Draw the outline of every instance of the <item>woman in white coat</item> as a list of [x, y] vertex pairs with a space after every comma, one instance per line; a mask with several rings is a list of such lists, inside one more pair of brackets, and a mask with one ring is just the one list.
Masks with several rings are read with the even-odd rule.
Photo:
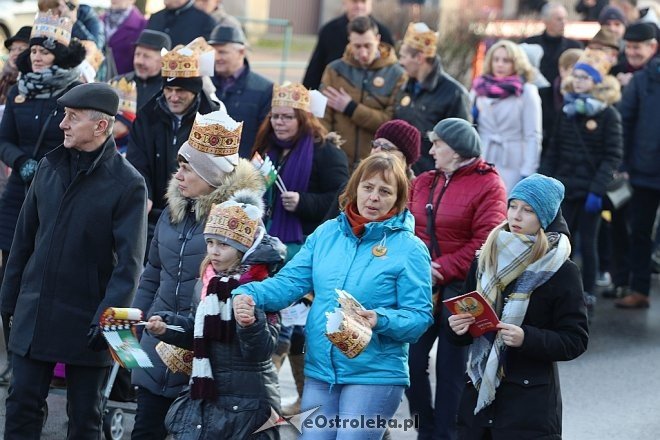
[[486, 54], [483, 74], [474, 80], [471, 93], [474, 105], [472, 111], [483, 146], [482, 155], [485, 161], [495, 165], [509, 192], [518, 181], [536, 172], [540, 162], [542, 133], [541, 116], [542, 118], [541, 103], [537, 87], [533, 84], [535, 73], [524, 52], [514, 43], [508, 40], [500, 40], [492, 46]]

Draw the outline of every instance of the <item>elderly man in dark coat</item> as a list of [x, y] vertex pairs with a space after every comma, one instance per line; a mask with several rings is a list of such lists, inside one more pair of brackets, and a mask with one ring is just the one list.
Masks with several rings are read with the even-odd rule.
[[101, 390], [112, 361], [98, 325], [100, 316], [107, 307], [128, 307], [136, 289], [142, 265], [146, 236], [146, 188], [143, 177], [117, 152], [112, 134], [112, 126], [118, 107], [118, 96], [107, 84], [78, 85], [57, 100], [66, 114], [60, 126], [64, 133], [64, 143], [41, 159], [20, 214], [15, 237], [0, 294], [0, 311], [13, 317], [9, 344], [13, 363], [13, 373], [6, 402], [5, 438], [36, 439], [40, 436], [44, 414], [43, 409], [56, 362], [66, 363], [67, 382], [68, 439], [99, 439], [102, 425]]

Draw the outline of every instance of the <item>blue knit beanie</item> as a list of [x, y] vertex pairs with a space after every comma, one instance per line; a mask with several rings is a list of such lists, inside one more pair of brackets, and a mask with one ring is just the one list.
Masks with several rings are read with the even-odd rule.
[[564, 196], [565, 189], [563, 184], [556, 179], [541, 174], [535, 173], [517, 183], [513, 188], [508, 199], [509, 202], [514, 199], [520, 200], [530, 205], [536, 214], [543, 229], [546, 229], [549, 224], [554, 220], [557, 214]]

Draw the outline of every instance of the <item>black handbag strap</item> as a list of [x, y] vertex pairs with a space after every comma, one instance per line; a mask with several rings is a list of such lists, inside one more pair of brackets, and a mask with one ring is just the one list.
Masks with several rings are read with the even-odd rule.
[[580, 130], [574, 118], [572, 121], [579, 144], [586, 156], [587, 161], [595, 173], [597, 173], [598, 169], [592, 159], [591, 155], [588, 150], [581, 135]]
[[34, 147], [33, 151], [32, 158], [36, 160], [37, 155], [42, 143], [45, 136], [46, 131], [51, 120], [57, 113], [57, 108], [53, 112], [49, 113], [42, 127]]
[[429, 245], [427, 245], [432, 258], [441, 256], [441, 251], [435, 232], [435, 220], [440, 201], [448, 185], [448, 178], [445, 182], [442, 189], [436, 198], [434, 203], [433, 198], [437, 184], [439, 180], [439, 172], [436, 172], [425, 208], [426, 208], [427, 221], [426, 226], [426, 232], [430, 239]]

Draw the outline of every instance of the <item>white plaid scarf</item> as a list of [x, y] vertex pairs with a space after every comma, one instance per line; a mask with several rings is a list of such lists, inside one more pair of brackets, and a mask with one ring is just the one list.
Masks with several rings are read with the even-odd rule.
[[[571, 249], [568, 237], [558, 233], [547, 233], [550, 246], [548, 252], [540, 259], [528, 266], [524, 263], [531, 252], [536, 237], [516, 234], [501, 229], [497, 238], [497, 268], [487, 268], [477, 275], [477, 290], [488, 300], [495, 310], [498, 303], [501, 304], [501, 294], [507, 286], [514, 281], [514, 288], [502, 310], [500, 319], [502, 322], [520, 326], [524, 319], [532, 292], [553, 276], [570, 256]], [[498, 331], [493, 338], [493, 333], [488, 333], [474, 340], [468, 351], [467, 372], [478, 392], [478, 397], [474, 415], [494, 401], [496, 390], [503, 376], [502, 357], [506, 348]]]

